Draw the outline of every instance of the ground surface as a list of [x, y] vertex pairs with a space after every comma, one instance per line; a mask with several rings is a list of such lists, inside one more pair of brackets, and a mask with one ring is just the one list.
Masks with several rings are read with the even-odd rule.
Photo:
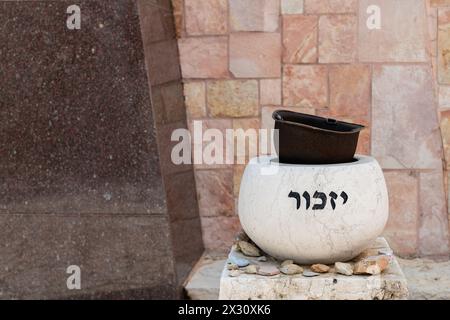
[[409, 299], [424, 299], [428, 300], [433, 299], [441, 299], [450, 300], [450, 261], [442, 262], [437, 262], [427, 259], [416, 259], [412, 260], [398, 259], [404, 273], [408, 282], [408, 287], [410, 295]]

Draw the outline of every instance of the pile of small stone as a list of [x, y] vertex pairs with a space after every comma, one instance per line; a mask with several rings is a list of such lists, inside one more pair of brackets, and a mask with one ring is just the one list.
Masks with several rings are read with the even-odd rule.
[[264, 265], [253, 263], [249, 260], [249, 258], [258, 262], [267, 262], [267, 257], [261, 254], [261, 250], [257, 246], [250, 242], [245, 240], [237, 240], [233, 247], [233, 249], [229, 256], [228, 261], [227, 267], [230, 271], [229, 275], [233, 277], [238, 276], [243, 273], [250, 274], [257, 274], [265, 276], [271, 276], [276, 275], [280, 273], [278, 269], [270, 265]]
[[283, 261], [281, 265], [274, 258], [263, 255], [261, 250], [242, 232], [237, 239], [228, 258], [227, 269], [230, 271], [228, 276], [235, 277], [243, 274], [256, 274], [264, 276], [272, 276], [280, 274], [289, 275], [296, 275], [301, 274], [306, 277], [314, 277], [326, 273], [335, 273], [348, 276], [355, 275], [377, 275], [383, 272], [389, 265], [392, 259], [392, 252], [384, 252], [377, 250], [367, 250], [361, 254], [351, 262], [347, 263], [341, 262], [336, 262], [332, 267], [322, 264], [313, 264], [307, 270], [297, 264], [292, 260]]

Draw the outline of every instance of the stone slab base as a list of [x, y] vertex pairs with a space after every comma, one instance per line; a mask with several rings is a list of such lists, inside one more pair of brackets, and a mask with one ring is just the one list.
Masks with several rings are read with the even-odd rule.
[[[350, 276], [340, 275], [332, 272], [309, 278], [302, 275], [289, 276], [281, 274], [272, 277], [249, 274], [242, 274], [234, 278], [229, 275], [230, 271], [224, 266], [221, 276], [219, 299], [224, 300], [257, 300], [261, 299], [274, 300], [284, 299], [289, 300], [376, 300], [408, 299], [407, 281], [395, 256], [389, 267], [380, 275], [372, 276], [356, 275]], [[378, 238], [368, 250], [376, 249], [385, 251], [390, 249], [387, 241], [383, 238]], [[268, 260], [267, 262], [252, 260], [252, 264], [257, 264], [261, 266], [280, 263]]]

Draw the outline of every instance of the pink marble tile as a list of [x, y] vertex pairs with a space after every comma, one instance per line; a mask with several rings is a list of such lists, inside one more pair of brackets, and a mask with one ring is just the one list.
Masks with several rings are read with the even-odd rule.
[[183, 78], [224, 78], [228, 77], [228, 41], [227, 37], [204, 37], [202, 38], [183, 38], [178, 40], [181, 67]]
[[357, 51], [357, 19], [355, 15], [326, 15], [319, 18], [319, 63], [347, 63], [352, 62], [356, 59]]
[[419, 245], [418, 241], [419, 219], [419, 191], [418, 174], [412, 171], [403, 170], [399, 171], [388, 171], [384, 173], [388, 189], [389, 199], [389, 211], [390, 211], [388, 223], [385, 229], [384, 233], [395, 253], [401, 256], [413, 256], [417, 254]]
[[[227, 150], [227, 145], [231, 145], [232, 141], [226, 137], [226, 129], [233, 129], [233, 123], [231, 119], [205, 119], [201, 120], [193, 120], [189, 122], [189, 128], [191, 135], [191, 140], [193, 149], [192, 154], [194, 161], [194, 165], [195, 169], [216, 169], [231, 168], [231, 164], [227, 163], [226, 159], [231, 159], [230, 162], [234, 160], [234, 151], [229, 148]], [[209, 128], [218, 132], [216, 133], [222, 135], [216, 138], [215, 136], [208, 140], [205, 139], [205, 133]], [[201, 131], [194, 132], [194, 121], [196, 121], [196, 129]]]
[[[427, 38], [427, 28], [425, 4], [423, 0], [360, 0], [359, 19], [359, 59], [363, 62], [423, 62], [428, 61], [426, 40]], [[367, 20], [371, 17], [367, 12], [367, 8], [373, 5], [379, 6], [381, 13], [381, 29], [369, 29], [367, 26]]]
[[[234, 192], [234, 196], [237, 197], [239, 196], [240, 186], [242, 177], [245, 169], [245, 165], [235, 165], [233, 168], [234, 174], [233, 178], [234, 188], [233, 186]], [[238, 208], [237, 204], [236, 206], [235, 205], [236, 209]]]
[[444, 152], [444, 156], [446, 163], [446, 168], [449, 169], [450, 167], [450, 110], [446, 110], [441, 112], [440, 115], [441, 120], [440, 125], [441, 132], [443, 143]]
[[281, 105], [282, 101], [281, 94], [281, 79], [264, 79], [260, 80], [260, 104], [263, 105]]
[[283, 18], [283, 62], [295, 64], [300, 63], [313, 63], [317, 62], [318, 56], [317, 46], [318, 46], [318, 16], [294, 15], [285, 15]]
[[184, 27], [184, 7], [183, 0], [171, 0], [174, 19], [174, 22], [176, 34], [177, 38], [180, 38], [183, 34], [185, 32]]
[[234, 144], [236, 164], [245, 164], [253, 158], [258, 156], [259, 131], [260, 127], [260, 122], [259, 118], [247, 118], [243, 119], [233, 119], [233, 127], [235, 135], [234, 140]]
[[304, 9], [305, 13], [312, 14], [320, 14], [341, 13], [356, 13], [358, 6], [358, 0], [305, 0]]
[[279, 26], [280, 3], [279, 0], [229, 0], [230, 20], [231, 31], [256, 31], [273, 32], [278, 30]]
[[193, 82], [188, 82], [184, 84], [184, 89], [185, 103], [187, 111], [187, 114], [190, 119], [195, 119], [202, 118], [206, 117], [206, 87], [205, 82], [201, 81], [197, 81]]
[[359, 154], [371, 156], [371, 129], [369, 123], [369, 122], [350, 119], [344, 118], [344, 121], [361, 124], [367, 126], [364, 130], [360, 132], [356, 153]]
[[215, 170], [196, 170], [195, 175], [200, 216], [204, 217], [227, 216], [233, 216], [234, 214], [233, 174], [233, 169], [217, 169]]
[[284, 67], [283, 88], [284, 106], [299, 107], [309, 107], [318, 108], [326, 106], [328, 102], [328, 72], [326, 66], [310, 65], [285, 65]]
[[333, 117], [345, 116], [356, 117], [360, 117], [364, 116], [368, 118], [370, 114], [371, 96], [371, 67], [368, 65], [335, 65], [330, 67], [329, 72], [330, 98], [329, 114]]
[[234, 216], [232, 217], [202, 217], [201, 222], [203, 234], [203, 239], [206, 251], [212, 251], [215, 253], [220, 253], [227, 254], [229, 251], [233, 243], [236, 236], [241, 229], [238, 217]]
[[441, 110], [450, 109], [450, 86], [439, 86], [438, 91], [439, 107]]
[[281, 0], [281, 10], [283, 15], [290, 14], [302, 14], [304, 9], [304, 0]]
[[450, 0], [432, 0], [430, 1], [431, 5], [432, 6], [436, 7], [445, 6], [450, 6]]
[[227, 34], [228, 29], [228, 17], [227, 0], [184, 0], [185, 6], [186, 32], [190, 35]]
[[233, 75], [238, 78], [261, 78], [280, 77], [281, 73], [281, 38], [279, 33], [254, 33], [247, 32], [243, 33], [234, 33], [230, 35], [230, 70]]
[[373, 72], [372, 131], [372, 152], [384, 168], [399, 169], [404, 168], [413, 169], [437, 169], [442, 167], [442, 142], [439, 132], [439, 127], [433, 90], [430, 66], [424, 65], [387, 65], [385, 66], [375, 66]]
[[450, 84], [450, 8], [443, 8], [438, 10], [438, 66], [438, 79], [439, 83], [444, 84]]
[[251, 159], [258, 156], [259, 135], [260, 123], [260, 117], [256, 118], [249, 118], [233, 119], [233, 127], [235, 134], [234, 145], [236, 164], [240, 165], [245, 164]]

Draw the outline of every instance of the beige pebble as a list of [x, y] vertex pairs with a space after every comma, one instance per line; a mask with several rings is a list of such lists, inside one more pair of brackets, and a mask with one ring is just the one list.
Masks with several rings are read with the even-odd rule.
[[283, 267], [287, 265], [294, 264], [294, 261], [292, 260], [286, 260], [281, 263], [281, 267]]
[[387, 269], [391, 261], [392, 257], [387, 255], [380, 255], [376, 256], [373, 256], [365, 258], [355, 264], [353, 272], [356, 274], [364, 274], [377, 275]]
[[341, 274], [349, 276], [353, 275], [353, 269], [352, 265], [348, 263], [336, 262], [334, 266], [335, 272], [339, 274]]
[[269, 265], [260, 266], [260, 267], [258, 271], [258, 274], [264, 276], [274, 276], [280, 274], [280, 272], [278, 268], [274, 266], [270, 265]]
[[238, 246], [240, 250], [244, 255], [252, 257], [257, 257], [261, 256], [260, 251], [256, 246], [246, 241], [239, 241], [238, 244]]
[[288, 264], [286, 265], [281, 267], [280, 270], [283, 274], [288, 275], [294, 275], [303, 273], [303, 268], [295, 264]]
[[248, 266], [247, 266], [241, 269], [241, 270], [247, 274], [257, 274], [258, 272], [258, 267], [255, 265], [250, 265]]
[[310, 267], [311, 271], [318, 273], [327, 273], [330, 269], [330, 267], [326, 265], [322, 264], [315, 264]]

